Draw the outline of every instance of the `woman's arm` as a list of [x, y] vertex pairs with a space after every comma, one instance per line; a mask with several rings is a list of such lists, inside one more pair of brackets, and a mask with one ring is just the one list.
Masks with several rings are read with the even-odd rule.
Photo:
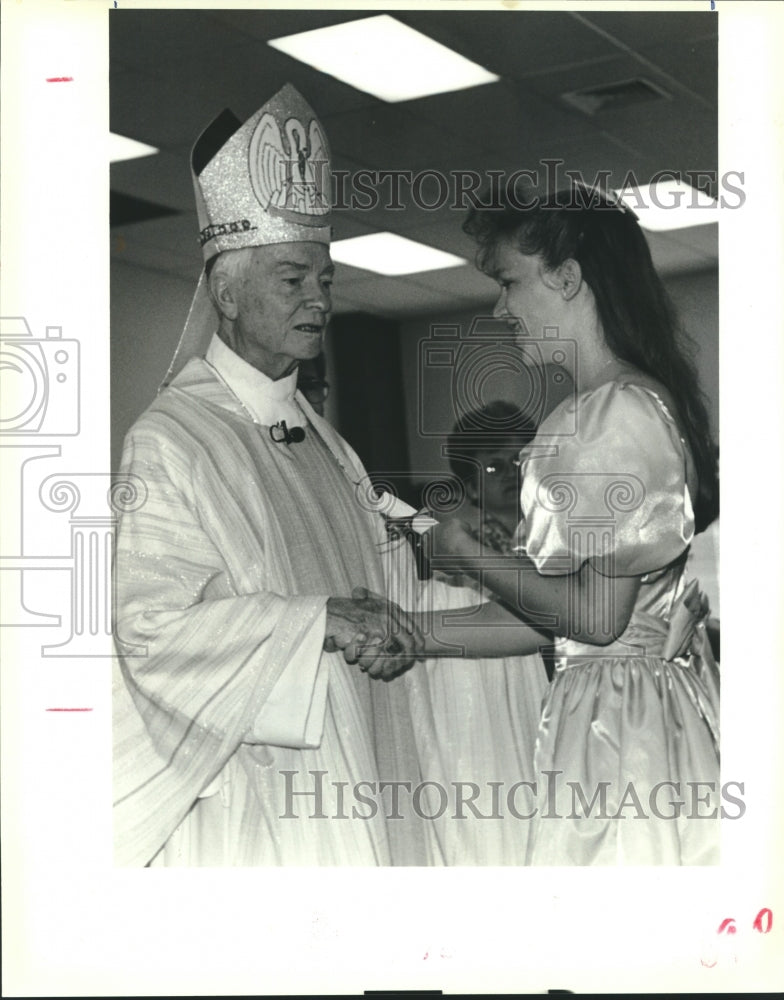
[[450, 657], [478, 658], [483, 657], [503, 657], [535, 653], [552, 642], [552, 638], [546, 633], [526, 624], [517, 616], [499, 604], [491, 601], [481, 605], [447, 610], [435, 610], [413, 613], [411, 617], [424, 636], [424, 648], [419, 658]]
[[[459, 520], [443, 520], [433, 530], [436, 553], [460, 558], [460, 570], [476, 577], [500, 601], [451, 610], [427, 609], [409, 615], [415, 627], [424, 637], [424, 647], [420, 649], [418, 659], [445, 657], [502, 657], [532, 654], [550, 643], [553, 634], [600, 646], [609, 644], [621, 635], [628, 623], [639, 586], [638, 577], [614, 577], [600, 573], [588, 560], [576, 573], [553, 576], [543, 576], [525, 553], [500, 559], [495, 551], [480, 545]], [[344, 654], [350, 663], [358, 662], [372, 677], [390, 680], [402, 671], [389, 668], [383, 644], [353, 647]]]
[[[551, 643], [550, 637], [526, 624], [499, 604], [489, 602], [484, 604], [447, 610], [428, 610], [408, 614], [409, 622], [415, 632], [424, 638], [418, 644], [417, 659], [504, 657], [532, 654]], [[374, 679], [391, 680], [410, 666], [412, 661], [401, 667], [400, 658], [390, 653], [387, 641], [363, 644], [351, 643], [343, 650], [347, 663], [357, 663]], [[370, 598], [383, 600], [382, 596], [369, 593]]]
[[463, 559], [461, 570], [475, 577], [520, 619], [535, 622], [543, 618], [548, 622], [547, 629], [557, 635], [596, 645], [607, 645], [620, 636], [628, 624], [639, 587], [639, 577], [615, 577], [601, 573], [587, 560], [578, 572], [554, 576], [545, 576], [539, 573], [533, 561], [524, 553], [511, 557], [500, 567], [497, 554], [487, 547], [479, 545], [459, 519], [448, 519], [440, 522], [430, 533], [433, 537], [433, 552]]

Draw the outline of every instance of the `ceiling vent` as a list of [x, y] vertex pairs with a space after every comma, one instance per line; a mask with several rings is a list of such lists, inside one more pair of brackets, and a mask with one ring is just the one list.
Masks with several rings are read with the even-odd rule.
[[569, 92], [561, 95], [564, 102], [586, 114], [593, 115], [598, 113], [627, 107], [654, 100], [670, 99], [670, 95], [649, 81], [643, 78], [636, 78]]

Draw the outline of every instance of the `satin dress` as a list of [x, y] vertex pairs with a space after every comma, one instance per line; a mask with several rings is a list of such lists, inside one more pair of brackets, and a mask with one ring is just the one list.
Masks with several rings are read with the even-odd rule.
[[[525, 864], [529, 822], [516, 814], [515, 802], [533, 778], [534, 743], [548, 679], [540, 652], [517, 656], [468, 658], [457, 652], [419, 664], [405, 675], [423, 781], [420, 811], [427, 819], [433, 863], [451, 866], [520, 866]], [[473, 607], [492, 598], [471, 576], [460, 574], [447, 576], [438, 572], [423, 584], [416, 599], [418, 608], [460, 609]], [[474, 508], [471, 516], [476, 522], [476, 537], [509, 559], [512, 574], [515, 558], [508, 533], [496, 520]]]
[[611, 382], [561, 404], [543, 421], [536, 439], [523, 451], [522, 516], [517, 542], [544, 575], [572, 573], [589, 557], [605, 576], [596, 576], [605, 601], [612, 601], [611, 576], [637, 576], [642, 580], [628, 626], [617, 640], [606, 646], [561, 639], [555, 645], [556, 669], [544, 703], [534, 754], [536, 789], [529, 803], [530, 824], [526, 863], [534, 865], [702, 865], [719, 863], [720, 808], [718, 675], [704, 628], [710, 610], [695, 581], [687, 585], [682, 573], [695, 525], [687, 481], [688, 453], [663, 399], [649, 388], [628, 382]]

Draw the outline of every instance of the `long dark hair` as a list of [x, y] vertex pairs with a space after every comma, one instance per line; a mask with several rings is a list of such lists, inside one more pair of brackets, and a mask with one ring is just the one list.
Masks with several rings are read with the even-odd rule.
[[471, 209], [463, 228], [479, 245], [477, 260], [480, 269], [489, 269], [498, 240], [509, 239], [523, 255], [539, 255], [547, 269], [554, 270], [570, 257], [580, 264], [584, 280], [592, 291], [607, 345], [614, 355], [660, 382], [672, 393], [696, 468], [699, 486], [695, 504], [695, 530], [702, 531], [718, 514], [718, 483], [715, 447], [711, 439], [707, 411], [693, 360], [693, 343], [682, 328], [674, 308], [654, 268], [647, 242], [633, 213], [594, 189], [574, 185], [570, 188], [531, 202], [530, 207], [508, 204], [499, 208]]

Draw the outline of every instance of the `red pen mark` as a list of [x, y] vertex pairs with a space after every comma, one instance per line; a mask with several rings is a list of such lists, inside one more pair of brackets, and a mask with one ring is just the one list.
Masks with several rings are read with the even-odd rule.
[[69, 76], [67, 77], [58, 77], [46, 78], [46, 82], [72, 82], [74, 78]]
[[771, 931], [773, 923], [773, 915], [771, 910], [767, 908], [763, 908], [759, 912], [756, 917], [753, 924], [753, 929], [759, 933], [766, 934]]
[[89, 707], [55, 707], [53, 708], [47, 708], [46, 711], [49, 712], [91, 712], [93, 709]]
[[[766, 907], [759, 910], [752, 924], [753, 931], [762, 934], [768, 934], [772, 930], [773, 922], [773, 914], [771, 909]], [[731, 961], [737, 963], [738, 959], [734, 952], [727, 952], [724, 945], [724, 953], [720, 957], [714, 950], [712, 945], [708, 950], [709, 954], [701, 957], [701, 964], [708, 968], [713, 968], [718, 964], [719, 956], [724, 962]], [[735, 918], [726, 918], [719, 924], [716, 935], [733, 936], [738, 933], [737, 924]]]

